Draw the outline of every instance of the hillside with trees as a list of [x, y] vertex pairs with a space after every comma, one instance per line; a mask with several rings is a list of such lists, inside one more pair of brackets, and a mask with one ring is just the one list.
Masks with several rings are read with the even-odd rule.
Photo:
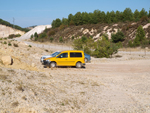
[[45, 31], [39, 35], [35, 34], [31, 36], [31, 40], [35, 41], [46, 42], [64, 43], [64, 44], [68, 43], [72, 45], [73, 45], [74, 49], [80, 49], [91, 55], [98, 57], [110, 57], [112, 54], [117, 52], [118, 48], [123, 47], [139, 47], [139, 46], [143, 48], [148, 47], [150, 47], [150, 10], [148, 13], [144, 8], [140, 11], [136, 10], [133, 13], [130, 8], [126, 8], [123, 12], [117, 11], [115, 12], [113, 11], [105, 13], [104, 11], [96, 10], [92, 13], [82, 12], [78, 12], [74, 15], [70, 14], [69, 13], [68, 18], [63, 18], [62, 20], [58, 18], [52, 22], [52, 28], [48, 29], [45, 29]]

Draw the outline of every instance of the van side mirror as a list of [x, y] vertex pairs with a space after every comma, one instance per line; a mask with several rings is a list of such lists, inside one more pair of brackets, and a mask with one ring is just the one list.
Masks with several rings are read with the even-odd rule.
[[60, 55], [56, 58], [61, 58], [61, 55]]

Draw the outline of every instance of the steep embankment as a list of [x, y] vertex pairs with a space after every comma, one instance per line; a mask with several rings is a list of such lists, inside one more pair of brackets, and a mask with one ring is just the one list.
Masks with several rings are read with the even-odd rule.
[[39, 34], [45, 30], [45, 28], [51, 28], [51, 25], [41, 25], [39, 26], [38, 26], [34, 28], [19, 38], [16, 40], [21, 40], [30, 39], [31, 35], [35, 35], [34, 34], [36, 31], [38, 35]]
[[3, 25], [0, 24], [0, 38], [8, 37], [9, 35], [14, 34], [18, 34], [22, 35], [25, 34], [25, 31], [22, 31], [15, 29], [14, 28]]

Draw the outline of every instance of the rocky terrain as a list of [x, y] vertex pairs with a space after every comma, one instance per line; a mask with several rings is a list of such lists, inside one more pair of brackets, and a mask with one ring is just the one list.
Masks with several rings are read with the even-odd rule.
[[12, 34], [17, 34], [24, 35], [26, 33], [23, 31], [19, 31], [21, 30], [14, 29], [11, 27], [10, 27], [3, 25], [0, 24], [0, 38], [4, 38], [7, 37]]
[[[85, 68], [77, 69], [74, 67], [60, 67], [52, 69], [44, 67], [40, 62], [40, 57], [44, 55], [50, 54], [56, 50], [49, 48], [43, 48], [46, 46], [38, 47], [30, 46], [23, 42], [11, 41], [12, 46], [7, 46], [6, 44], [0, 43], [0, 113], [9, 113], [7, 112], [16, 113], [138, 113], [150, 113], [150, 50], [143, 50], [139, 48], [135, 49], [123, 49], [121, 50], [111, 58], [92, 58], [91, 63], [86, 64]], [[10, 65], [5, 63], [3, 58], [6, 58], [6, 56], [10, 56], [6, 62], [11, 61]], [[1, 40], [1, 42], [5, 40]]]

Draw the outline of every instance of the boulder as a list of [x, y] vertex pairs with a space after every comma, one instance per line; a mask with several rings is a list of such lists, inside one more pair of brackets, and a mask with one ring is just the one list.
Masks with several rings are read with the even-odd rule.
[[35, 67], [35, 64], [33, 62], [31, 66], [34, 67]]
[[12, 65], [13, 63], [13, 58], [12, 60], [11, 56], [3, 56], [1, 59], [2, 63], [5, 65]]

